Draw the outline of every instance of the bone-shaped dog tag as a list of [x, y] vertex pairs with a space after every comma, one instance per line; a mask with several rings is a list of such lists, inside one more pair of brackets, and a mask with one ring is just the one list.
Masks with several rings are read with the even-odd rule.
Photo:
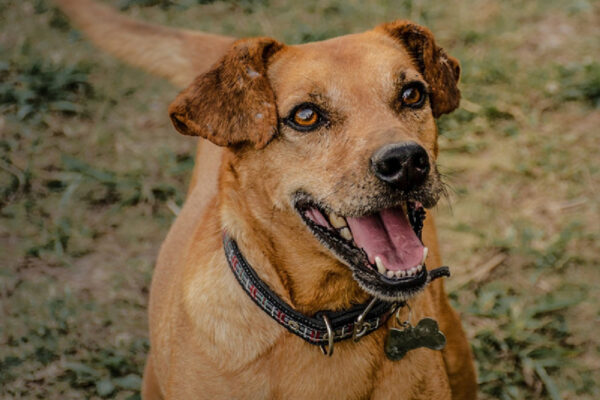
[[439, 330], [438, 323], [434, 320], [430, 318], [424, 318], [414, 327], [407, 323], [404, 329], [391, 328], [388, 335], [385, 346], [385, 353], [390, 360], [397, 361], [403, 358], [408, 351], [422, 347], [424, 347], [435, 350], [440, 350], [444, 348], [446, 343], [446, 339], [443, 333]]

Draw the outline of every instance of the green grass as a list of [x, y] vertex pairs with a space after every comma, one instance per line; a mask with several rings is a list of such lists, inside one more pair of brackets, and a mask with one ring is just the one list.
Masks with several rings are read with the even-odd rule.
[[[596, 256], [600, 254], [599, 203], [600, 93], [600, 7], [596, 1], [491, 1], [461, 0], [448, 4], [431, 0], [405, 1], [312, 0], [300, 3], [281, 0], [165, 1], [109, 1], [132, 16], [153, 22], [239, 36], [270, 35], [292, 44], [366, 30], [381, 22], [405, 17], [430, 26], [441, 44], [462, 62], [462, 108], [440, 120], [440, 167], [452, 189], [451, 200], [437, 206], [440, 241], [445, 262], [452, 267], [453, 276], [448, 282], [452, 300], [460, 311], [477, 360], [482, 399], [594, 399], [600, 397], [600, 343], [596, 331], [600, 317]], [[174, 134], [165, 111], [176, 90], [164, 82], [123, 65], [93, 48], [47, 0], [0, 1], [0, 368], [0, 398], [78, 399], [83, 398], [139, 399], [139, 383], [147, 350], [146, 305], [153, 264], [160, 244], [174, 217], [172, 209], [182, 203], [193, 160], [195, 140]]]

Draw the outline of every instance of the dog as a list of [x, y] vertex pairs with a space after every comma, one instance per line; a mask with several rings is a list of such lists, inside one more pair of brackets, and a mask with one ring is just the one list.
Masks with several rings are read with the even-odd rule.
[[170, 119], [179, 133], [200, 137], [195, 167], [186, 201], [161, 248], [152, 282], [149, 309], [151, 347], [144, 373], [142, 396], [146, 399], [475, 399], [476, 381], [471, 352], [458, 317], [448, 302], [442, 279], [426, 268], [441, 265], [432, 213], [425, 211], [435, 205], [445, 189], [435, 166], [438, 153], [436, 118], [459, 107], [459, 62], [437, 45], [430, 30], [406, 20], [384, 23], [373, 30], [291, 47], [269, 37], [240, 39], [155, 26], [129, 19], [91, 0], [55, 0], [61, 9], [100, 47], [183, 88], [169, 108]]

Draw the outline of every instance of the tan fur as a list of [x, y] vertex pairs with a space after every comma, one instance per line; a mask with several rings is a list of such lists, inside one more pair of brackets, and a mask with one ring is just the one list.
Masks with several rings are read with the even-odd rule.
[[54, 0], [60, 7], [91, 40], [104, 50], [133, 65], [168, 79], [178, 87], [182, 87], [188, 84], [200, 73], [208, 69], [217, 59], [221, 57], [235, 39], [229, 37], [193, 31], [172, 29], [141, 22], [117, 14], [109, 7], [90, 0]]
[[177, 129], [183, 134], [203, 137], [221, 146], [238, 145], [245, 142], [251, 142], [259, 149], [265, 146], [275, 135], [277, 128], [277, 114], [274, 95], [267, 74], [265, 60], [282, 48], [282, 44], [270, 38], [256, 38], [236, 41], [218, 65], [208, 72], [197, 77], [193, 84], [181, 93], [169, 108], [169, 113]]
[[[417, 348], [399, 362], [388, 361], [383, 352], [384, 338], [392, 322], [357, 343], [350, 341], [336, 343], [333, 358], [324, 357], [316, 347], [309, 345], [274, 322], [247, 297], [226, 264], [220, 236], [224, 229], [233, 237], [257, 273], [280, 297], [307, 315], [323, 309], [341, 310], [369, 298], [352, 277], [350, 270], [318, 242], [303, 223], [289, 200], [295, 190], [304, 189], [342, 215], [358, 214], [363, 206], [376, 203], [380, 189], [368, 166], [369, 156], [383, 144], [412, 140], [423, 146], [433, 161], [437, 158], [437, 132], [434, 117], [453, 110], [458, 104], [458, 63], [436, 46], [430, 31], [404, 21], [378, 27], [373, 31], [297, 46], [284, 46], [271, 39], [244, 40], [226, 49], [220, 48], [196, 63], [200, 76], [193, 81], [187, 68], [194, 63], [168, 60], [182, 56], [179, 35], [168, 29], [165, 44], [152, 49], [154, 40], [144, 44], [143, 35], [136, 38], [143, 61], [128, 60], [142, 66], [146, 51], [166, 61], [159, 73], [175, 81], [192, 83], [171, 106], [171, 115], [178, 130], [207, 138], [224, 149], [202, 139], [188, 199], [162, 246], [152, 284], [150, 303], [151, 350], [144, 375], [144, 399], [451, 399], [475, 399], [476, 385], [470, 350], [456, 313], [450, 307], [441, 279], [410, 300], [413, 324], [426, 315], [437, 319], [449, 342], [443, 352]], [[276, 110], [281, 121], [298, 104], [306, 101], [318, 102], [330, 110], [331, 124], [312, 132], [298, 132], [272, 118], [252, 119], [259, 107]], [[415, 112], [403, 112], [393, 108], [400, 85], [408, 80], [422, 80], [429, 86], [431, 102]], [[115, 38], [103, 43], [104, 37], [92, 34], [103, 30], [72, 1], [59, 1], [67, 13], [79, 20], [84, 31], [106, 48], [120, 54]], [[423, 241], [430, 248], [427, 265], [439, 266], [440, 260], [432, 215], [425, 223]], [[112, 27], [112, 37], [138, 35], [129, 22], [120, 25], [120, 20], [101, 7]], [[151, 29], [150, 37], [158, 40], [165, 28]], [[222, 86], [222, 78], [241, 87]], [[265, 54], [265, 43], [276, 44]], [[181, 72], [168, 70], [185, 64]], [[434, 170], [430, 173], [432, 182], [437, 182]]]
[[450, 112], [458, 107], [460, 99], [460, 92], [456, 85], [460, 75], [460, 65], [456, 59], [446, 54], [444, 50], [436, 45], [433, 39], [433, 35], [427, 28], [412, 24], [408, 21], [397, 21], [390, 23], [382, 24], [379, 29], [389, 34], [405, 46], [414, 63], [433, 89], [432, 94], [432, 110], [434, 117]]

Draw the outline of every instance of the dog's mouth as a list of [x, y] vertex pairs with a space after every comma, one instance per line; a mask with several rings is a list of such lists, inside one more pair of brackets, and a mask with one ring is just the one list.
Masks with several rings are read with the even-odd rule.
[[403, 300], [424, 288], [427, 282], [427, 271], [425, 265], [427, 251], [420, 239], [425, 210], [420, 202], [409, 200], [402, 205], [383, 209], [364, 216], [343, 216], [329, 210], [327, 206], [320, 204], [309, 196], [303, 193], [296, 195], [295, 207], [313, 235], [339, 259], [351, 268], [354, 277], [363, 289], [375, 296], [385, 300]]

